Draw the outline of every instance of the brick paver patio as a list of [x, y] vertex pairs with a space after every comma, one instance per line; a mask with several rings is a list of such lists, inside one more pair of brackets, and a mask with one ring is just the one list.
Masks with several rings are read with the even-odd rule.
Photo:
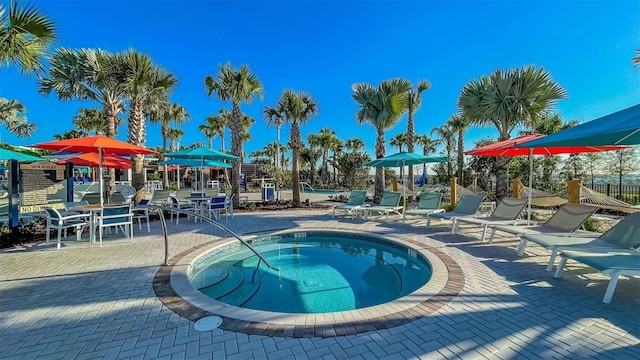
[[[293, 338], [253, 335], [216, 329], [208, 332], [195, 331], [193, 323], [164, 306], [154, 293], [153, 280], [163, 261], [164, 251], [159, 222], [152, 222], [152, 234], [136, 231], [135, 243], [108, 236], [102, 249], [70, 238], [60, 251], [38, 244], [19, 250], [0, 251], [0, 359], [7, 359], [290, 359], [453, 358], [473, 359], [550, 358], [580, 358], [621, 359], [640, 358], [640, 279], [622, 279], [610, 305], [601, 302], [609, 278], [571, 262], [563, 279], [553, 279], [552, 274], [544, 271], [549, 252], [531, 245], [522, 258], [515, 255], [515, 238], [499, 238], [493, 245], [481, 244], [472, 228], [462, 227], [460, 235], [449, 235], [445, 225], [426, 230], [423, 220], [401, 223], [332, 218], [325, 209], [239, 214], [223, 224], [242, 235], [294, 228], [350, 229], [379, 234], [395, 234], [437, 249], [450, 257], [463, 269], [465, 282], [460, 294], [434, 313], [397, 327], [354, 335], [322, 338]], [[178, 226], [169, 223], [171, 256], [203, 243], [221, 239], [211, 225], [189, 222], [183, 218]]]

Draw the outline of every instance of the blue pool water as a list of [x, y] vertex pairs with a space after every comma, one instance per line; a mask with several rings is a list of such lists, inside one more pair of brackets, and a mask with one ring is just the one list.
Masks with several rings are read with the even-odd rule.
[[196, 263], [190, 277], [192, 285], [208, 296], [231, 305], [260, 310], [293, 313], [320, 313], [351, 310], [381, 304], [409, 294], [425, 284], [431, 277], [430, 267], [422, 255], [395, 243], [359, 235], [326, 232], [328, 233], [294, 233], [253, 240], [253, 247], [280, 271], [273, 270], [261, 264], [256, 272], [257, 257], [244, 246], [235, 246], [213, 254], [207, 254]]

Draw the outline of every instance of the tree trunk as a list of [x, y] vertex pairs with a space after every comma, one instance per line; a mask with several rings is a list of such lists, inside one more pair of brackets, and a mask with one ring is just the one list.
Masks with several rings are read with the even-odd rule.
[[328, 176], [328, 150], [325, 146], [325, 148], [323, 148], [322, 170], [322, 180], [325, 185], [329, 177]]
[[208, 148], [211, 149], [213, 148], [213, 139], [214, 138], [210, 137], [208, 139]]
[[[241, 134], [242, 130], [241, 121], [242, 114], [238, 104], [233, 102], [229, 124], [231, 132], [231, 151], [234, 156], [241, 157]], [[240, 158], [232, 163], [232, 168], [231, 181], [232, 193], [236, 195], [233, 200], [233, 207], [235, 208], [239, 207], [240, 185], [241, 163]]]
[[[228, 169], [224, 167], [223, 172], [224, 178], [226, 186], [231, 186], [231, 184], [228, 173]], [[221, 139], [221, 151], [224, 152], [225, 152], [225, 145], [224, 132], [220, 132], [219, 135]]]
[[[385, 181], [384, 174], [384, 168], [380, 167], [376, 167], [375, 183], [374, 202], [379, 203], [382, 197], [384, 190]], [[380, 127], [376, 129], [377, 131], [377, 135], [375, 147], [375, 152], [376, 158], [381, 158], [385, 156], [385, 147], [384, 128]]]
[[[162, 140], [162, 147], [163, 153], [166, 153], [167, 148], [166, 144], [167, 144], [168, 135], [169, 131], [169, 127], [167, 122], [162, 122], [161, 126]], [[163, 169], [163, 187], [167, 190], [169, 186], [168, 171], [168, 166], [164, 164]], [[166, 160], [163, 156], [161, 160]]]
[[[134, 145], [141, 146], [145, 146], [146, 134], [146, 122], [144, 110], [141, 101], [130, 101], [129, 120], [129, 142]], [[145, 191], [143, 155], [131, 155], [132, 167], [132, 186], [136, 189], [135, 202], [137, 203], [145, 197]]]
[[[105, 112], [106, 122], [106, 136], [114, 138], [115, 134], [117, 121], [117, 117], [118, 111], [116, 107], [108, 103], [104, 103], [103, 106]], [[111, 181], [115, 181], [115, 176], [116, 174], [115, 169], [111, 168], [107, 170]], [[98, 176], [102, 176], [101, 172]], [[115, 187], [112, 188], [115, 189]]]
[[310, 184], [313, 186], [315, 186], [315, 165], [314, 152], [316, 150], [310, 147]]
[[464, 130], [460, 130], [458, 133], [458, 141], [457, 145], [458, 149], [457, 164], [458, 169], [457, 173], [459, 183], [463, 186], [464, 186], [464, 178], [463, 180], [464, 172], [464, 134]]
[[292, 190], [293, 194], [292, 207], [301, 207], [300, 192], [299, 165], [299, 157], [300, 135], [300, 129], [297, 121], [294, 121], [291, 126], [290, 143], [292, 150]]
[[[407, 149], [409, 153], [413, 153], [415, 151], [414, 136], [414, 132], [415, 126], [414, 122], [413, 111], [410, 109], [408, 113], [407, 130], [406, 135], [406, 139]], [[409, 177], [408, 186], [409, 191], [414, 189], [414, 171], [413, 166], [409, 166], [408, 173], [408, 179]]]
[[508, 195], [508, 171], [509, 165], [511, 161], [511, 157], [496, 157], [496, 161], [495, 165], [496, 169], [496, 200], [500, 201], [501, 200]]

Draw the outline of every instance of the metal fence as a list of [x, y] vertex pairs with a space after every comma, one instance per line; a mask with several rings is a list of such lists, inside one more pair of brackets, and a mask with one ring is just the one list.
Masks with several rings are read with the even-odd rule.
[[613, 198], [632, 204], [640, 204], [640, 185], [627, 185], [605, 184], [585, 184], [585, 186], [593, 190], [601, 193]]

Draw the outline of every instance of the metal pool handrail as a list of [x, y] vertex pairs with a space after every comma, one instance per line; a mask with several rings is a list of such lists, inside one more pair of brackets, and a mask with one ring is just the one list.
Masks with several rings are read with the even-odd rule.
[[167, 266], [169, 257], [168, 236], [165, 217], [162, 210], [173, 212], [184, 213], [186, 214], [207, 222], [226, 232], [239, 241], [252, 251], [259, 259], [256, 269], [259, 267], [261, 260], [268, 267], [276, 271], [281, 271], [272, 265], [258, 252], [248, 243], [231, 230], [216, 221], [197, 213], [182, 209], [165, 206], [148, 204], [146, 208], [160, 210], [158, 211], [162, 227], [165, 245], [165, 258], [164, 265]]

